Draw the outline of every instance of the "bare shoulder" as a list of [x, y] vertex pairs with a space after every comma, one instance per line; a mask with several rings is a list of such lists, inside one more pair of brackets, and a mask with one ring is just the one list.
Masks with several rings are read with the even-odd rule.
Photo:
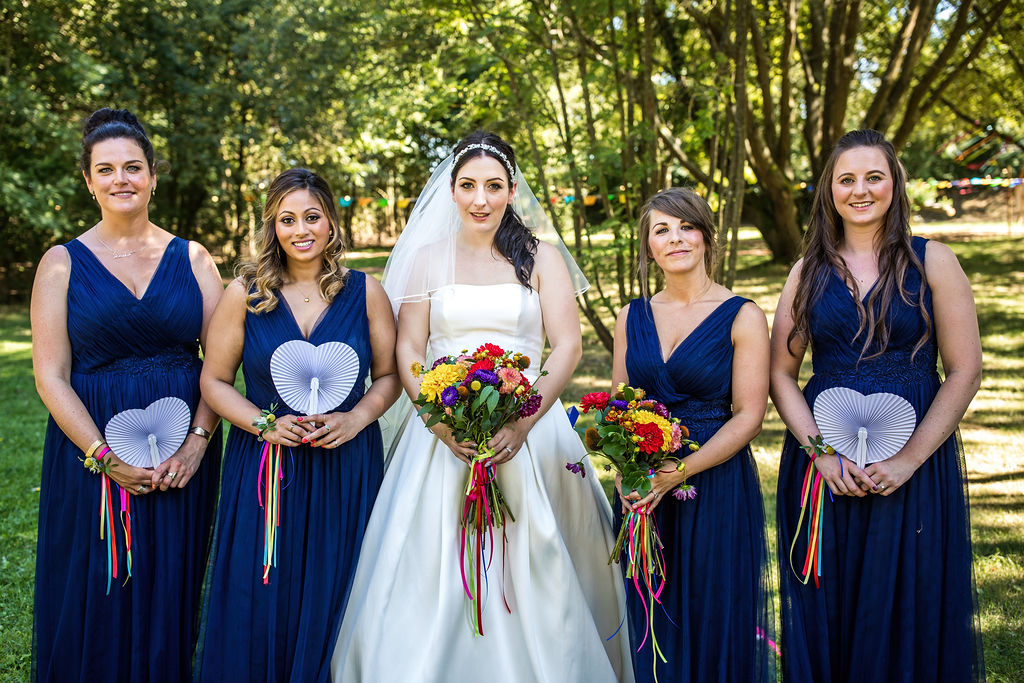
[[630, 307], [632, 303], [627, 303], [621, 308], [617, 314], [616, 319], [616, 324], [624, 324], [628, 317]]
[[221, 301], [226, 304], [240, 303], [244, 307], [248, 293], [247, 287], [241, 277], [236, 277], [230, 282], [225, 290]]
[[802, 273], [803, 257], [797, 260], [791, 268], [787, 279], [787, 283], [792, 280], [795, 285], [799, 282]]
[[744, 324], [753, 324], [760, 327], [767, 325], [767, 319], [764, 312], [754, 301], [748, 300], [743, 303], [737, 314], [736, 319]]
[[954, 252], [949, 246], [934, 240], [929, 240], [926, 245], [925, 256], [925, 270], [930, 283], [935, 279], [939, 279], [952, 274], [962, 272], [962, 269]]
[[740, 308], [733, 321], [731, 332], [734, 343], [739, 340], [746, 340], [763, 344], [765, 349], [768, 349], [769, 333], [767, 318], [761, 308], [751, 301], [746, 301]]
[[212, 257], [207, 249], [200, 243], [194, 240], [188, 240], [189, 257], [191, 262], [195, 265], [214, 262]]
[[386, 304], [390, 307], [390, 301], [387, 292], [379, 281], [373, 276], [364, 273], [365, 279], [365, 294], [367, 302], [375, 305]]
[[48, 249], [39, 260], [37, 267], [37, 277], [50, 277], [55, 274], [65, 273], [65, 275], [70, 272], [71, 264], [70, 254], [64, 245], [57, 245]]
[[567, 272], [564, 260], [556, 247], [545, 242], [538, 242], [537, 249], [534, 257], [535, 267], [543, 273], [548, 273], [561, 271]]

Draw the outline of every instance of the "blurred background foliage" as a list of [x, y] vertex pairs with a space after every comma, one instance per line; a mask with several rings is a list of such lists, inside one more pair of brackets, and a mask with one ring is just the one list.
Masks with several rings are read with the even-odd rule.
[[[147, 125], [163, 162], [151, 218], [180, 236], [200, 240], [228, 266], [245, 250], [259, 219], [263, 188], [286, 167], [304, 165], [324, 174], [340, 199], [345, 230], [354, 246], [393, 242], [431, 168], [461, 136], [477, 128], [491, 128], [513, 143], [526, 175], [596, 285], [581, 306], [601, 341], [611, 344], [605, 320], [637, 291], [631, 259], [637, 210], [647, 196], [670, 183], [694, 186], [716, 209], [726, 252], [740, 223], [758, 228], [776, 262], [789, 263], [797, 256], [810, 191], [834, 141], [849, 127], [875, 127], [894, 139], [913, 178], [1020, 177], [1022, 170], [1024, 91], [1024, 0], [898, 1], [699, 0], [445, 1], [342, 0], [174, 0], [126, 1], [0, 0], [0, 241], [0, 298], [24, 300], [41, 251], [87, 230], [98, 218], [77, 168], [81, 123], [99, 106], [130, 107]], [[933, 184], [914, 193], [919, 206], [941, 199]], [[722, 263], [722, 279], [729, 285], [735, 276], [735, 249]]]

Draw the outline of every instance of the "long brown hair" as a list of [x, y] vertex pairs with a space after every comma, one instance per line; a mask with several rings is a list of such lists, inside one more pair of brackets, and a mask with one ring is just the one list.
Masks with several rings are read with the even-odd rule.
[[[786, 344], [792, 352], [792, 342], [798, 337], [806, 342], [810, 341], [809, 312], [821, 296], [831, 268], [835, 268], [849, 289], [857, 292], [853, 277], [839, 251], [845, 235], [843, 221], [835, 205], [832, 189], [833, 174], [839, 157], [850, 149], [866, 147], [879, 149], [887, 161], [892, 182], [892, 200], [876, 240], [878, 255], [878, 279], [865, 304], [854, 296], [858, 315], [858, 329], [850, 343], [864, 335], [860, 353], [862, 359], [880, 356], [889, 342], [890, 330], [887, 320], [890, 304], [897, 293], [904, 302], [918, 307], [927, 328], [915, 345], [911, 358], [925, 344], [932, 332], [932, 320], [924, 304], [926, 287], [924, 266], [913, 251], [909, 221], [910, 208], [906, 190], [906, 172], [896, 155], [893, 145], [880, 132], [866, 129], [849, 131], [838, 141], [824, 168], [816, 188], [808, 227], [804, 237], [804, 252], [800, 278], [793, 304], [793, 326]], [[920, 272], [921, 284], [914, 302], [903, 285], [908, 266]], [[865, 356], [873, 342], [878, 349], [872, 354]]]
[[656, 210], [689, 224], [701, 232], [705, 247], [704, 264], [707, 275], [713, 280], [712, 274], [718, 258], [718, 249], [714, 219], [709, 206], [705, 200], [689, 188], [670, 187], [649, 198], [642, 208], [640, 212], [636, 272], [642, 294], [646, 299], [650, 296], [648, 288], [648, 273], [651, 260], [648, 243], [651, 227], [651, 213]]
[[339, 226], [338, 214], [333, 195], [326, 181], [315, 173], [303, 168], [292, 168], [280, 174], [269, 186], [262, 216], [262, 224], [256, 236], [258, 251], [254, 260], [240, 264], [236, 269], [236, 274], [242, 281], [247, 291], [246, 308], [256, 314], [274, 310], [279, 302], [275, 292], [283, 286], [286, 269], [285, 259], [276, 234], [276, 218], [281, 204], [285, 197], [297, 190], [307, 190], [320, 204], [329, 224], [329, 239], [324, 251], [318, 285], [321, 296], [329, 303], [343, 287], [346, 273], [344, 266], [345, 245]]

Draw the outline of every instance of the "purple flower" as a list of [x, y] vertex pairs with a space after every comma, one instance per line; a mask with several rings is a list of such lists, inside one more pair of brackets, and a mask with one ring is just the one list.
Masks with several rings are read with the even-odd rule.
[[609, 406], [618, 410], [624, 410], [628, 407], [628, 402], [621, 400], [609, 400]]
[[692, 500], [696, 498], [697, 493], [696, 488], [691, 485], [683, 485], [673, 490], [672, 495], [678, 500]]
[[434, 361], [431, 368], [432, 370], [436, 368], [440, 365], [448, 361], [447, 357], [442, 356]]
[[495, 385], [502, 383], [495, 372], [483, 369], [479, 369], [474, 372], [474, 378], [484, 383]]
[[574, 463], [566, 462], [565, 468], [570, 472], [574, 474], [579, 474], [583, 478], [585, 478], [586, 474], [581, 462]]
[[449, 407], [453, 405], [457, 402], [459, 395], [457, 390], [455, 387], [449, 386], [443, 390], [440, 396], [441, 404], [444, 406]]
[[520, 418], [524, 418], [529, 417], [536, 413], [540, 406], [542, 401], [542, 396], [538, 394], [535, 394], [528, 397], [519, 407], [518, 414]]

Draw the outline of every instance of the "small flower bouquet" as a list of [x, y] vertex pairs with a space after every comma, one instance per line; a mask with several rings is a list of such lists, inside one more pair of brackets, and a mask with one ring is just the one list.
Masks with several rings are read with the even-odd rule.
[[[581, 412], [597, 411], [596, 426], [585, 430], [583, 437], [589, 455], [595, 453], [606, 458], [620, 475], [623, 494], [638, 493], [642, 499], [651, 492], [654, 475], [668, 466], [677, 471], [685, 472], [685, 465], [681, 458], [671, 455], [684, 449], [688, 452], [697, 450], [699, 445], [688, 438], [689, 432], [661, 403], [647, 398], [644, 390], [620, 384], [614, 397], [605, 391], [586, 394], [581, 401]], [[652, 619], [654, 603], [659, 601], [665, 578], [663, 546], [648, 505], [641, 509], [628, 511], [623, 519], [609, 563], [617, 562], [624, 548], [627, 556], [626, 577], [631, 579], [645, 606], [648, 626], [645, 633], [650, 634], [655, 652], [665, 661], [654, 636]], [[671, 493], [679, 500], [690, 500], [696, 497], [696, 489], [684, 482]], [[565, 464], [568, 471], [585, 476], [582, 461]], [[641, 590], [641, 582], [646, 589], [648, 600]]]
[[[482, 344], [475, 352], [438, 358], [426, 373], [420, 363], [414, 363], [411, 369], [415, 377], [422, 376], [419, 394], [413, 403], [419, 406], [418, 415], [426, 417], [427, 428], [439, 423], [449, 426], [456, 442], [471, 441], [477, 444], [477, 454], [473, 461], [465, 492], [461, 515], [462, 534], [460, 548], [462, 581], [467, 595], [474, 605], [471, 618], [475, 632], [482, 636], [482, 574], [486, 573], [491, 557], [484, 563], [483, 554], [490, 542], [492, 558], [494, 529], [504, 528], [506, 518], [515, 521], [495, 478], [495, 466], [490, 462], [494, 452], [487, 448], [487, 442], [504, 426], [518, 419], [531, 416], [539, 409], [542, 399], [523, 372], [530, 366], [530, 357], [504, 350], [493, 344]], [[502, 530], [503, 545], [506, 536]]]

